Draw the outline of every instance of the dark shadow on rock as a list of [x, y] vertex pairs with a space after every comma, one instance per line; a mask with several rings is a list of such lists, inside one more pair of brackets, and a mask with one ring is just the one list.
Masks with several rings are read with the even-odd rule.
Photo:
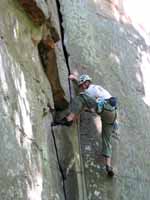
[[38, 46], [39, 54], [43, 68], [51, 85], [54, 102], [55, 109], [58, 111], [60, 111], [65, 109], [68, 107], [68, 103], [66, 99], [65, 98], [65, 94], [60, 82], [58, 70], [57, 66], [56, 55], [54, 47], [54, 41], [49, 37], [51, 36], [47, 36], [45, 39], [41, 40]]

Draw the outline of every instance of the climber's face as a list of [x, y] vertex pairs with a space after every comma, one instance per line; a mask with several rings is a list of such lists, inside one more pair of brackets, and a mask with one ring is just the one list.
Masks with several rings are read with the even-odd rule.
[[84, 83], [80, 85], [80, 88], [83, 90], [88, 89], [89, 86], [91, 82], [89, 81], [85, 81]]

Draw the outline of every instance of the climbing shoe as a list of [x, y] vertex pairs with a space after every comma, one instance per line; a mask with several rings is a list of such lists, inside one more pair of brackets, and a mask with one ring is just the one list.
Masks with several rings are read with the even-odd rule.
[[65, 118], [61, 119], [57, 119], [53, 122], [52, 123], [51, 125], [54, 126], [60, 125], [67, 126], [68, 126], [68, 127], [72, 125], [73, 121], [67, 121], [67, 119]]
[[114, 172], [112, 167], [108, 165], [106, 165], [106, 170], [109, 177], [113, 177], [114, 176]]

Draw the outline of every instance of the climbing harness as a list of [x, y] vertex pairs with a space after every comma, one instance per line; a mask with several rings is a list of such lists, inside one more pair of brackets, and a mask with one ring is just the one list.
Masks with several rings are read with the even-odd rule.
[[107, 110], [114, 111], [112, 110], [117, 109], [117, 98], [115, 97], [110, 97], [109, 99], [105, 99], [104, 101], [105, 103], [104, 102], [104, 106], [106, 102], [108, 104], [112, 107], [108, 108], [104, 108]]
[[[117, 111], [116, 113], [117, 105], [117, 101], [116, 97], [111, 97], [108, 99], [97, 99], [97, 100], [96, 102], [95, 99], [90, 97], [93, 102], [93, 107], [94, 105], [96, 109], [95, 109], [98, 114], [100, 115], [103, 122], [110, 125], [113, 125], [117, 117]], [[85, 96], [87, 95], [83, 92], [81, 92], [80, 95], [81, 96], [83, 100], [85, 105], [86, 105], [89, 110], [91, 110], [92, 107], [91, 106], [87, 100]], [[95, 105], [94, 104], [95, 101]]]
[[[104, 106], [100, 109], [102, 109], [100, 114], [103, 119], [102, 120], [104, 123], [111, 125], [113, 125], [116, 120], [117, 116], [117, 111], [116, 113], [117, 107], [117, 98], [115, 97], [110, 97], [109, 99], [105, 99], [103, 105]], [[107, 122], [110, 120], [112, 122]], [[104, 120], [104, 118], [105, 118], [107, 119]]]

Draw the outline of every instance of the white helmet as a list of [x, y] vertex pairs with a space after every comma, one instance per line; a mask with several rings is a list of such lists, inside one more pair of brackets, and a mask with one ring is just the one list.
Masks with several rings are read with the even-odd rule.
[[89, 81], [90, 81], [91, 83], [92, 79], [89, 75], [84, 74], [80, 76], [79, 81], [79, 85], [83, 84], [84, 82]]

